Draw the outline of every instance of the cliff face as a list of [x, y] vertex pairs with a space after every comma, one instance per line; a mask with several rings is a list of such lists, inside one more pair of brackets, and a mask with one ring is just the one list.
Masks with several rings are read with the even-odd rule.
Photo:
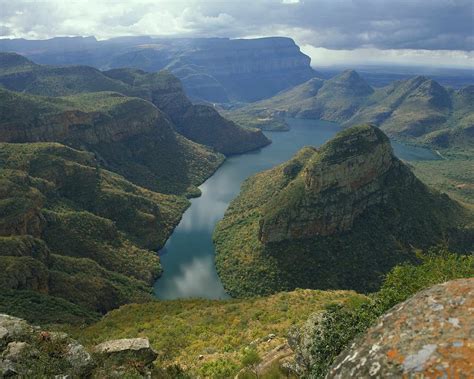
[[253, 101], [272, 96], [278, 92], [304, 82], [317, 74], [310, 68], [310, 58], [301, 52], [292, 39], [279, 37], [252, 39], [204, 38], [185, 39], [138, 37], [140, 38], [117, 38], [103, 41], [70, 39], [70, 45], [66, 39], [55, 39], [48, 41], [10, 41], [0, 42], [0, 50], [21, 52], [38, 63], [59, 65], [63, 64], [84, 64], [104, 69], [131, 67], [149, 71], [168, 69], [181, 79], [188, 95], [194, 98], [214, 102], [226, 102], [230, 100]]
[[[179, 133], [195, 142], [209, 146], [220, 152], [227, 154], [241, 153], [267, 145], [270, 141], [258, 130], [245, 129], [222, 117], [214, 108], [202, 105], [196, 109], [185, 94], [181, 81], [168, 71], [149, 73], [135, 69], [116, 69], [103, 72], [88, 66], [55, 67], [36, 65], [19, 55], [0, 53], [0, 83], [9, 90], [45, 96], [60, 96], [77, 95], [91, 92], [114, 91], [116, 97], [120, 97], [119, 93], [135, 98], [122, 99], [123, 106], [107, 120], [101, 115], [90, 112], [84, 113], [79, 112], [72, 106], [67, 107], [68, 112], [53, 120], [48, 115], [46, 123], [54, 122], [54, 129], [57, 134], [84, 134], [79, 138], [89, 138], [96, 139], [87, 128], [87, 124], [116, 123], [114, 127], [102, 132], [98, 139], [131, 137], [147, 128], [157, 120], [158, 124], [170, 124]], [[36, 133], [47, 133], [41, 125], [44, 121], [42, 116], [30, 122], [36, 124]], [[3, 106], [3, 113], [9, 112], [12, 123], [8, 134], [22, 133], [16, 130], [15, 121], [7, 107]], [[30, 118], [48, 111], [40, 106], [33, 106], [34, 111]], [[144, 101], [140, 102], [139, 98], [151, 102], [163, 112], [159, 112]], [[105, 102], [96, 94], [97, 105]], [[110, 98], [112, 94], [107, 94], [104, 98]], [[27, 117], [21, 113], [20, 118]]]
[[294, 186], [301, 186], [300, 191], [289, 204], [292, 208], [274, 212], [281, 199], [291, 196], [284, 191], [277, 195], [268, 205], [260, 224], [260, 240], [264, 243], [310, 237], [320, 235], [332, 235], [350, 230], [358, 217], [369, 207], [383, 203], [386, 196], [384, 190], [385, 179], [387, 175], [397, 175], [400, 168], [400, 162], [394, 156], [388, 138], [379, 130], [372, 128], [361, 128], [356, 132], [352, 131], [346, 135], [342, 134], [325, 146], [311, 158], [301, 173], [301, 183], [287, 186], [286, 191], [294, 191]]
[[67, 142], [75, 144], [91, 145], [124, 141], [135, 136], [152, 132], [155, 128], [161, 130], [163, 134], [172, 134], [172, 127], [165, 115], [146, 101], [135, 98], [127, 98], [121, 94], [103, 93], [96, 97], [97, 102], [109, 99], [113, 101], [117, 100], [117, 107], [110, 112], [106, 110], [97, 110], [85, 111], [71, 103], [65, 97], [66, 108], [60, 109], [52, 99], [50, 108], [39, 110], [45, 112], [33, 112], [22, 119], [13, 118], [7, 114], [13, 113], [15, 107], [27, 110], [35, 100], [44, 101], [42, 98], [24, 97], [1, 89], [0, 96], [5, 102], [1, 110], [0, 117], [4, 120], [12, 119], [10, 122], [1, 122], [0, 140], [6, 142], [33, 142], [44, 141]]
[[146, 188], [164, 193], [173, 193], [177, 194], [196, 193], [196, 186], [202, 183], [222, 162], [223, 156], [191, 141], [178, 134], [167, 116], [148, 101], [119, 94], [102, 92], [58, 98], [52, 98], [21, 94], [5, 90], [0, 90], [1, 103], [0, 108], [0, 141], [9, 142], [59, 142], [77, 148], [94, 152], [103, 166], [122, 175], [133, 182]]
[[[178, 64], [173, 64], [172, 68], [182, 80], [185, 87], [188, 91], [188, 82], [190, 94], [196, 97], [212, 101], [226, 101], [227, 99], [245, 101], [253, 101], [268, 97], [282, 90], [303, 82], [316, 75], [310, 66], [310, 58], [302, 53], [294, 41], [288, 38], [264, 38], [253, 40], [226, 40], [201, 45], [197, 50], [186, 52], [181, 56]], [[192, 80], [194, 74], [207, 75], [217, 80], [226, 91], [226, 96], [219, 99], [216, 95], [209, 98], [209, 92], [201, 92]], [[194, 70], [181, 74], [183, 67], [188, 67]]]
[[353, 289], [364, 292], [377, 290], [383, 274], [399, 263], [414, 260], [413, 248], [428, 248], [448, 239], [452, 250], [462, 252], [472, 249], [473, 230], [469, 223], [473, 216], [471, 212], [446, 196], [432, 191], [416, 178], [407, 166], [394, 156], [388, 139], [379, 128], [365, 125], [346, 129], [319, 149], [308, 147], [301, 150], [289, 161], [268, 171], [257, 174], [244, 182], [240, 194], [230, 205], [222, 221], [217, 225], [214, 235], [216, 247], [216, 266], [225, 288], [234, 296], [260, 295], [297, 288], [338, 289]]

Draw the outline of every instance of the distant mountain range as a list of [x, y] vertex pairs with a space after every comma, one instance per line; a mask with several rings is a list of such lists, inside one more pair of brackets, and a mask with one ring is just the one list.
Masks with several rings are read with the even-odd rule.
[[292, 39], [279, 37], [252, 39], [204, 38], [174, 38], [124, 37], [101, 41], [91, 37], [86, 38], [78, 37], [69, 38], [64, 37], [40, 41], [19, 39], [7, 40], [0, 40], [0, 51], [21, 53], [38, 63], [56, 65], [87, 65], [104, 70], [116, 68], [131, 67], [149, 71], [169, 70], [181, 80], [188, 95], [192, 98], [211, 102], [254, 101], [269, 97], [284, 89], [290, 88], [315, 76], [316, 72], [310, 66], [310, 58], [301, 52]]
[[228, 112], [227, 115], [236, 121], [267, 129], [284, 127], [283, 117], [287, 116], [300, 118], [321, 119], [338, 122], [344, 126], [348, 126], [369, 123], [378, 126], [392, 137], [430, 144], [437, 147], [446, 148], [452, 146], [471, 146], [474, 141], [474, 85], [455, 90], [442, 86], [435, 81], [422, 76], [395, 82], [381, 88], [373, 88], [353, 70], [348, 70], [335, 77], [327, 80], [314, 78], [298, 86], [280, 93], [271, 98]]

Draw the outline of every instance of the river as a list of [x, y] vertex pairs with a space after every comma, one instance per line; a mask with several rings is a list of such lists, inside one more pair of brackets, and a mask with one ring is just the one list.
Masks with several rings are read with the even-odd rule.
[[[191, 200], [191, 205], [184, 214], [181, 221], [160, 253], [164, 273], [157, 281], [154, 287], [155, 295], [161, 299], [194, 298], [223, 299], [228, 297], [217, 274], [214, 264], [214, 250], [212, 235], [215, 225], [223, 216], [231, 200], [237, 196], [242, 182], [248, 177], [258, 172], [268, 169], [289, 159], [301, 148], [308, 145], [319, 146], [335, 135], [341, 128], [335, 123], [316, 120], [288, 119], [291, 131], [285, 132], [266, 132], [265, 134], [272, 140], [272, 144], [260, 150], [228, 158], [212, 177], [200, 186], [202, 193], [200, 197]], [[432, 151], [420, 147], [405, 145], [392, 140], [392, 145], [397, 156], [405, 160], [427, 160], [440, 159]]]

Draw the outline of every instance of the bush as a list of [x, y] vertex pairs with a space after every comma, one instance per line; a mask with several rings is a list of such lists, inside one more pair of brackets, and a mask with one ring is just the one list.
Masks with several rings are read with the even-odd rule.
[[241, 361], [243, 367], [254, 374], [257, 379], [258, 379], [258, 372], [257, 368], [262, 359], [255, 348], [245, 348], [243, 351]]
[[206, 378], [220, 379], [224, 379], [234, 377], [237, 372], [238, 372], [239, 368], [235, 363], [225, 359], [218, 359], [218, 360], [207, 362], [201, 367], [199, 371], [202, 376]]
[[407, 299], [421, 290], [436, 284], [459, 278], [465, 278], [474, 276], [474, 255], [467, 256], [450, 253], [444, 247], [431, 250], [425, 254], [420, 252], [416, 254], [422, 263], [419, 265], [405, 264], [397, 266], [391, 270], [384, 280], [383, 284], [379, 292], [375, 293], [368, 302], [362, 303], [328, 306], [319, 323], [314, 333], [311, 349], [311, 356], [312, 364], [309, 371], [310, 378], [323, 378], [334, 360], [354, 338], [366, 331], [375, 321], [381, 315], [397, 304]]

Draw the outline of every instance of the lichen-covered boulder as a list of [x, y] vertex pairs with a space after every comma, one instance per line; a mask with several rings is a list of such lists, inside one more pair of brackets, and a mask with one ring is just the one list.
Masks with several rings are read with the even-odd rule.
[[474, 278], [456, 280], [434, 286], [415, 295], [406, 301], [396, 306], [380, 318], [375, 326], [369, 329], [367, 333], [359, 338], [347, 349], [340, 354], [329, 371], [327, 378], [392, 378], [409, 377], [442, 378], [474, 378]]
[[9, 360], [15, 362], [15, 361], [19, 361], [31, 347], [28, 343], [24, 342], [18, 342], [14, 341], [9, 343], [6, 348], [2, 354], [2, 358], [6, 360]]
[[4, 314], [0, 314], [0, 352], [9, 344], [7, 343], [17, 340], [23, 340], [34, 332], [35, 328], [28, 324], [25, 320]]
[[315, 359], [312, 350], [311, 352], [314, 342], [314, 337], [318, 334], [318, 330], [321, 333], [320, 327], [322, 319], [325, 315], [321, 312], [310, 315], [307, 321], [300, 327], [295, 327], [290, 330], [288, 334], [288, 343], [290, 347], [295, 353], [293, 361], [287, 365], [288, 369], [300, 376], [307, 372], [314, 363]]
[[98, 345], [94, 348], [95, 353], [104, 359], [112, 361], [118, 364], [122, 363], [123, 364], [130, 361], [139, 362], [145, 366], [151, 365], [158, 355], [152, 348], [147, 338], [132, 338], [130, 339], [122, 339], [106, 341]]

